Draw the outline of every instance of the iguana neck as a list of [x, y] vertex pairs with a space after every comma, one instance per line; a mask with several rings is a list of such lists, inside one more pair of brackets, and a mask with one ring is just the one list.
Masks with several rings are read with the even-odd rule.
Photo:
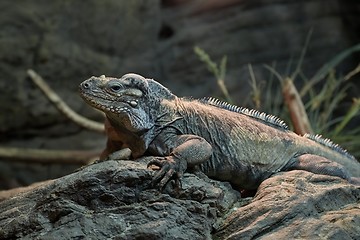
[[108, 120], [117, 133], [122, 136], [122, 139], [126, 146], [130, 148], [132, 152], [132, 156], [135, 158], [142, 156], [146, 151], [151, 141], [153, 140], [154, 126], [152, 128], [139, 131], [135, 132], [130, 131], [119, 122], [109, 116], [107, 116]]

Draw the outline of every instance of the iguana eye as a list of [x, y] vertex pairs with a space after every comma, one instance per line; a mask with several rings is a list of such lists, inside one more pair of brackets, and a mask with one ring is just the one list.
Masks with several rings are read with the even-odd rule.
[[110, 86], [110, 89], [115, 92], [119, 91], [121, 88], [121, 86], [119, 85], [114, 85]]

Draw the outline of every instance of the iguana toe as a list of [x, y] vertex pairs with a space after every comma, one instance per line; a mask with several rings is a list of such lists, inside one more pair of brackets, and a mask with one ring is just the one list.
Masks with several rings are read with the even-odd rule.
[[181, 185], [180, 183], [180, 179], [186, 169], [187, 168], [183, 169], [180, 163], [176, 161], [175, 160], [173, 156], [169, 156], [167, 157], [157, 157], [148, 163], [148, 168], [155, 170], [157, 166], [158, 167], [160, 168], [153, 178], [152, 183], [153, 181], [153, 185], [157, 185], [160, 189], [163, 189], [168, 182], [172, 179], [175, 179], [175, 184], [178, 189]]

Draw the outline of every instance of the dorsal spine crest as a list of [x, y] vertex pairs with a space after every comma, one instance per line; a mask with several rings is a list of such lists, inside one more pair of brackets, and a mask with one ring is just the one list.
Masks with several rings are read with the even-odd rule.
[[340, 146], [329, 139], [327, 138], [323, 138], [322, 135], [318, 134], [309, 134], [307, 133], [303, 135], [303, 136], [318, 143], [331, 149], [342, 154], [347, 157], [355, 160], [355, 157], [351, 155], [348, 151], [344, 149]]
[[234, 112], [246, 115], [247, 116], [251, 117], [271, 125], [278, 127], [285, 130], [288, 130], [289, 128], [285, 122], [279, 118], [275, 116], [253, 109], [249, 109], [244, 107], [239, 107], [217, 99], [215, 98], [209, 97], [207, 98], [200, 99], [201, 102], [207, 104], [214, 106]]

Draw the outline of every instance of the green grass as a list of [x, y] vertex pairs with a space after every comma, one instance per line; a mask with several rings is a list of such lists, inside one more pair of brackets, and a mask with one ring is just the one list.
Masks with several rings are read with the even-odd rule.
[[[354, 76], [360, 72], [360, 63], [354, 70], [343, 76], [335, 71], [336, 67], [348, 57], [356, 52], [360, 51], [360, 43], [354, 46], [341, 52], [328, 62], [323, 65], [312, 77], [305, 76], [301, 69], [304, 58], [311, 34], [310, 32], [298, 62], [293, 72], [284, 74], [277, 72], [276, 68], [276, 64], [263, 66], [269, 71], [269, 79], [265, 82], [261, 82], [257, 81], [251, 65], [249, 64], [250, 79], [249, 83], [252, 91], [248, 99], [250, 99], [244, 106], [254, 108], [277, 116], [285, 120], [293, 128], [290, 116], [282, 95], [281, 88], [277, 87], [284, 85], [285, 80], [290, 80], [302, 86], [298, 91], [307, 114], [313, 132], [317, 134], [321, 134], [325, 137], [329, 138], [343, 147], [359, 159], [360, 157], [360, 126], [350, 127], [355, 118], [360, 116], [360, 97], [353, 99], [352, 104], [347, 97], [348, 91], [353, 85], [352, 81]], [[219, 64], [214, 63], [206, 52], [198, 47], [194, 47], [194, 51], [206, 65], [209, 71], [213, 73], [225, 99], [231, 103], [233, 102], [225, 83], [226, 69], [226, 55]], [[348, 108], [344, 113], [344, 105]], [[288, 67], [291, 69], [291, 62]]]

